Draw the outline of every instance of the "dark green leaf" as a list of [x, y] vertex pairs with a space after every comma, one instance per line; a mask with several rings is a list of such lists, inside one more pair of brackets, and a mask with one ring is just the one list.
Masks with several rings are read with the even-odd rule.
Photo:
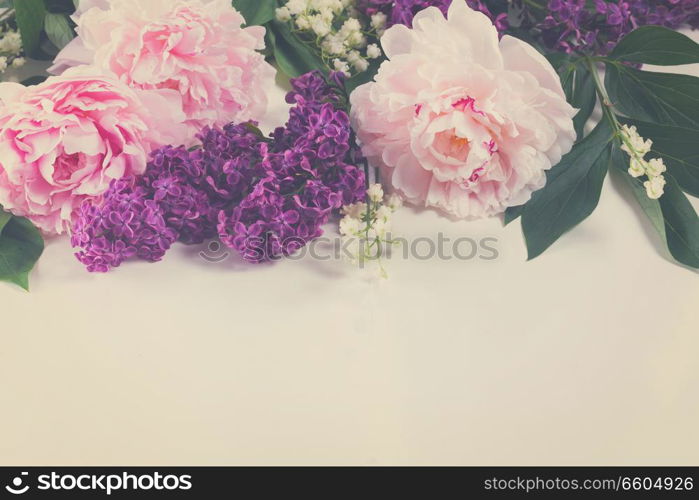
[[659, 201], [665, 222], [668, 248], [675, 259], [682, 264], [695, 268], [699, 268], [699, 218], [692, 205], [675, 180], [671, 175], [666, 175], [667, 183], [665, 187], [665, 192]]
[[694, 196], [699, 196], [699, 129], [694, 129], [655, 124], [634, 120], [622, 120], [627, 124], [637, 126], [640, 136], [653, 141], [652, 150], [648, 157], [661, 156], [668, 169], [669, 173], [673, 176], [684, 191]]
[[582, 139], [584, 132], [584, 128], [594, 109], [597, 99], [595, 87], [592, 76], [587, 68], [583, 65], [579, 64], [580, 59], [573, 59], [570, 55], [564, 54], [557, 53], [547, 55], [548, 59], [554, 67], [560, 78], [562, 87], [566, 95], [567, 100], [574, 107], [579, 110], [574, 119], [575, 128], [578, 140]]
[[2, 210], [2, 207], [0, 207], [0, 234], [2, 234], [2, 232], [7, 223], [11, 220], [13, 216], [9, 213]]
[[569, 101], [573, 107], [579, 110], [573, 121], [578, 140], [582, 139], [584, 134], [584, 128], [590, 117], [597, 101], [596, 90], [595, 84], [593, 78], [588, 69], [583, 66], [578, 66], [575, 71], [574, 86]]
[[667, 239], [665, 228], [665, 223], [659, 201], [649, 198], [646, 190], [643, 184], [643, 178], [634, 178], [628, 173], [629, 161], [628, 155], [621, 150], [618, 145], [614, 145], [612, 160], [613, 169], [631, 189], [634, 196], [665, 244]]
[[633, 178], [627, 173], [628, 165], [628, 157], [616, 147], [613, 163], [615, 168], [631, 187], [635, 197], [666, 245], [670, 253], [679, 263], [694, 268], [699, 268], [699, 219], [691, 203], [683, 193], [673, 176], [668, 173], [665, 177], [667, 182], [664, 193], [659, 200], [650, 200], [643, 185], [643, 178]]
[[66, 15], [60, 14], [48, 13], [45, 18], [45, 27], [46, 33], [50, 41], [59, 49], [63, 49], [75, 36], [75, 34]]
[[264, 54], [267, 61], [269, 62], [273, 61], [274, 51], [274, 47], [276, 44], [276, 37], [271, 27], [267, 27], [265, 34], [265, 47]]
[[635, 63], [641, 63], [657, 65], [677, 65], [699, 63], [699, 45], [688, 37], [674, 30], [659, 26], [643, 26], [626, 35], [617, 45], [610, 55], [609, 58]]
[[530, 201], [525, 206], [522, 216], [522, 225], [527, 244], [530, 260], [540, 255], [562, 236], [566, 232], [587, 218], [594, 210], [598, 203], [603, 183], [611, 160], [612, 132], [607, 120], [603, 120], [587, 137], [575, 145], [572, 151], [563, 158], [561, 162], [547, 174], [547, 185], [541, 190], [535, 193]]
[[11, 217], [5, 224], [0, 236], [0, 281], [7, 281], [18, 285], [28, 291], [28, 276], [44, 250], [44, 243], [39, 231], [25, 218]]
[[605, 84], [613, 105], [622, 113], [630, 118], [658, 123], [699, 129], [699, 78], [690, 76], [642, 71], [619, 64], [607, 64]]
[[571, 63], [572, 59], [571, 55], [563, 52], [552, 52], [544, 54], [546, 58], [553, 67], [558, 71], [563, 67]]
[[73, 14], [78, 4], [78, 0], [45, 0], [45, 5], [48, 12], [64, 14]]
[[519, 205], [521, 206], [509, 207], [506, 211], [504, 217], [504, 225], [508, 225], [518, 219], [522, 215], [525, 205]]
[[563, 89], [569, 102], [571, 101], [573, 93], [576, 65], [570, 55], [556, 52], [546, 56], [549, 61], [556, 70], [560, 78]]
[[277, 6], [276, 0], [233, 0], [233, 5], [244, 17], [248, 26], [263, 25], [275, 18], [275, 10]]
[[243, 126], [246, 130], [256, 135], [260, 138], [263, 139], [266, 137], [264, 133], [256, 126], [252, 123], [251, 122], [247, 122], [243, 124]]
[[372, 81], [376, 75], [383, 59], [374, 60], [370, 63], [369, 68], [365, 71], [354, 76], [348, 79], [345, 84], [346, 93], [349, 95], [358, 87], [362, 85]]
[[25, 52], [31, 57], [37, 56], [39, 52], [40, 41], [42, 32], [44, 28], [44, 20], [47, 13], [45, 7], [43, 0], [19, 0], [14, 2], [15, 11], [17, 25], [21, 35]]
[[327, 75], [328, 69], [321, 59], [310, 47], [305, 44], [294, 35], [286, 24], [274, 21], [269, 25], [274, 32], [274, 51], [275, 59], [280, 69], [289, 77], [295, 78], [314, 70], [319, 70]]
[[34, 76], [21, 81], [22, 85], [28, 86], [37, 85], [43, 82], [47, 79], [47, 76]]

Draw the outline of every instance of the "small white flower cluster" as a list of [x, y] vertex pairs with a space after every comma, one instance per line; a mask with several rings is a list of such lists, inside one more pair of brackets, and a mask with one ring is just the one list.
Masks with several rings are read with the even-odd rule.
[[366, 71], [369, 67], [370, 60], [380, 58], [383, 53], [377, 44], [368, 42], [370, 37], [380, 37], [386, 27], [386, 17], [383, 13], [372, 16], [370, 27], [362, 26], [355, 8], [355, 0], [288, 0], [285, 5], [275, 10], [278, 21], [289, 23], [306, 40], [312, 41], [320, 51], [323, 60], [329, 68], [343, 73], [348, 76]]
[[22, 51], [22, 42], [20, 34], [17, 31], [11, 30], [6, 31], [0, 26], [0, 73], [2, 73], [9, 67], [19, 68], [24, 65], [26, 61], [24, 57], [21, 57]]
[[392, 245], [389, 234], [392, 226], [392, 216], [403, 204], [397, 195], [384, 195], [383, 187], [379, 184], [372, 184], [367, 191], [367, 201], [350, 205], [343, 208], [344, 217], [340, 222], [340, 232], [350, 255], [350, 260], [361, 267], [372, 261], [378, 264], [382, 276], [386, 278], [386, 274], [381, 263], [381, 258], [385, 253], [387, 245]]
[[632, 177], [637, 178], [645, 175], [649, 179], [644, 184], [648, 197], [652, 199], [659, 199], [664, 193], [664, 188], [666, 184], [666, 180], [662, 174], [667, 170], [662, 158], [657, 158], [646, 160], [645, 157], [651, 150], [653, 144], [652, 140], [645, 140], [639, 135], [636, 126], [631, 126], [623, 125], [621, 130], [622, 136], [622, 150], [626, 152], [630, 157], [630, 166], [628, 172]]

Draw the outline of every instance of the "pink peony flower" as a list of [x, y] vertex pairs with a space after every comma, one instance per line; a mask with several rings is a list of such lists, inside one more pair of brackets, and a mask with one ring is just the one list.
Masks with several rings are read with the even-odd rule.
[[381, 41], [389, 61], [383, 63], [375, 80], [356, 89], [351, 96], [353, 124], [365, 154], [373, 164], [380, 166], [388, 183], [410, 203], [438, 208], [457, 218], [473, 218], [493, 215], [528, 201], [532, 193], [546, 185], [545, 172], [557, 163], [571, 149], [576, 137], [572, 119], [576, 112], [567, 102], [557, 74], [543, 56], [528, 44], [506, 35], [499, 42], [497, 31], [486, 16], [469, 8], [464, 0], [455, 0], [449, 10], [447, 20], [437, 8], [426, 8], [415, 17], [412, 30], [399, 24], [386, 31]]
[[265, 28], [258, 26], [241, 28], [245, 21], [241, 14], [232, 7], [229, 0], [82, 0], [74, 18], [79, 36], [60, 53], [50, 71], [57, 75], [68, 67], [80, 64], [94, 64], [106, 72], [112, 73], [125, 83], [135, 88], [174, 92], [181, 96], [183, 108], [192, 137], [201, 127], [251, 120], [261, 120], [267, 109], [267, 89], [274, 84], [275, 71], [257, 51], [264, 48]]
[[27, 87], [13, 83], [0, 83], [0, 205], [16, 215], [29, 217], [45, 234], [59, 234], [67, 231], [74, 211], [84, 199], [98, 196], [105, 192], [112, 180], [144, 172], [149, 153], [161, 143], [181, 141], [184, 116], [167, 95], [134, 91], [112, 77], [93, 76], [90, 66], [68, 70], [63, 76], [50, 78], [39, 86]]

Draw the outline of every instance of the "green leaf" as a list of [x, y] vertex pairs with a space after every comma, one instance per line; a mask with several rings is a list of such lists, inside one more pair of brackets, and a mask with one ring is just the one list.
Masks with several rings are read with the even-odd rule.
[[274, 19], [277, 6], [276, 0], [233, 0], [233, 6], [242, 14], [246, 21], [247, 26], [263, 25]]
[[597, 101], [596, 88], [591, 74], [588, 69], [582, 66], [578, 66], [575, 71], [574, 84], [569, 101], [572, 106], [579, 110], [573, 120], [578, 140], [582, 139], [584, 135], [584, 128], [590, 117], [595, 107]]
[[60, 14], [48, 13], [45, 18], [45, 28], [47, 36], [58, 49], [63, 49], [75, 36], [75, 34], [66, 15]]
[[268, 38], [274, 42], [274, 54], [278, 67], [289, 77], [295, 78], [314, 70], [319, 70], [325, 74], [328, 74], [328, 69], [319, 56], [293, 34], [286, 24], [276, 21], [272, 21], [269, 26], [273, 31], [274, 36]]
[[35, 57], [39, 54], [39, 50], [42, 32], [44, 27], [44, 20], [47, 13], [43, 0], [19, 0], [14, 2], [16, 20], [22, 39], [25, 52], [31, 57]]
[[44, 243], [39, 231], [25, 218], [11, 217], [5, 224], [0, 235], [0, 281], [12, 282], [28, 291], [28, 276], [44, 250]]
[[265, 38], [265, 50], [262, 52], [267, 62], [274, 63], [274, 54], [276, 43], [276, 36], [270, 25], [266, 27]]
[[563, 89], [569, 102], [571, 101], [574, 84], [574, 80], [576, 65], [570, 55], [558, 52], [555, 53], [547, 54], [546, 57], [555, 69], [560, 78]]
[[519, 205], [521, 206], [509, 207], [506, 211], [504, 217], [504, 222], [505, 226], [506, 226], [518, 219], [522, 214], [524, 210], [525, 205]]
[[634, 196], [665, 244], [667, 239], [664, 219], [659, 201], [648, 197], [642, 178], [634, 178], [628, 173], [629, 157], [622, 151], [618, 145], [615, 145], [612, 154], [612, 164], [615, 168], [612, 170], [617, 173], [631, 189]]
[[653, 200], [649, 198], [643, 185], [643, 178], [633, 178], [627, 173], [628, 163], [628, 158], [619, 148], [615, 148], [613, 163], [615, 168], [631, 187], [633, 193], [639, 204], [650, 220], [671, 254], [679, 263], [694, 268], [699, 268], [699, 219], [691, 203], [683, 193], [674, 177], [668, 173], [665, 177], [667, 182], [664, 193], [659, 200]]
[[356, 88], [372, 81], [378, 72], [380, 66], [384, 59], [372, 60], [367, 71], [359, 73], [348, 79], [345, 83], [345, 90], [348, 95], [352, 93]]
[[683, 75], [649, 72], [642, 71], [616, 63], [607, 64], [605, 85], [612, 103], [618, 110], [629, 118], [658, 123], [699, 129], [699, 78]]
[[265, 139], [266, 138], [265, 134], [261, 131], [261, 129], [254, 125], [250, 122], [247, 122], [243, 124], [243, 126], [246, 130], [256, 135], [261, 139]]
[[0, 235], [1, 235], [4, 228], [7, 224], [12, 218], [13, 216], [9, 213], [6, 212], [2, 210], [2, 207], [0, 207]]
[[47, 11], [52, 13], [71, 14], [75, 12], [77, 6], [76, 4], [77, 0], [45, 0], [45, 4]]
[[699, 63], [699, 45], [690, 38], [674, 30], [658, 26], [645, 26], [632, 31], [621, 40], [610, 54], [609, 58], [635, 63], [641, 63], [666, 66]]
[[44, 81], [49, 77], [41, 75], [43, 76], [36, 76], [30, 77], [22, 81], [22, 85], [26, 86], [30, 86], [37, 85], [44, 82]]
[[661, 156], [668, 169], [669, 173], [673, 176], [684, 191], [694, 196], [699, 196], [699, 129], [695, 129], [662, 125], [634, 120], [621, 120], [625, 123], [636, 126], [641, 136], [653, 141], [652, 151], [647, 158]]
[[590, 117], [597, 101], [596, 90], [592, 75], [584, 65], [578, 64], [580, 61], [579, 57], [577, 60], [566, 54], [557, 53], [555, 54], [549, 54], [547, 57], [560, 77], [562, 87], [566, 95], [568, 102], [574, 107], [579, 110], [574, 119], [574, 124], [578, 140], [583, 138], [584, 132], [584, 128]]
[[612, 139], [613, 135], [607, 120], [603, 120], [587, 137], [575, 145], [571, 152], [564, 156], [561, 162], [547, 174], [547, 185], [533, 195], [531, 200], [526, 204], [522, 216], [522, 225], [527, 244], [530, 260], [540, 255], [561, 237], [566, 232], [587, 218], [596, 208], [611, 159]]
[[551, 65], [555, 68], [558, 73], [561, 68], [573, 62], [571, 55], [563, 52], [549, 52], [544, 54], [545, 58], [548, 60]]
[[667, 181], [665, 192], [659, 201], [665, 222], [668, 248], [675, 259], [682, 264], [695, 268], [699, 268], [699, 218], [692, 205], [682, 191], [674, 178], [670, 175], [665, 175]]

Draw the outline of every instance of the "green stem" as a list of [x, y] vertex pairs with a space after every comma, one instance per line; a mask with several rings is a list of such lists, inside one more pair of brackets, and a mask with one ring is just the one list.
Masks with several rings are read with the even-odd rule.
[[594, 61], [590, 58], [586, 58], [586, 64], [593, 78], [598, 96], [601, 104], [604, 116], [609, 122], [617, 136], [619, 135], [621, 128], [620, 124], [613, 110], [613, 105], [600, 78], [599, 73]]
[[634, 146], [628, 138], [626, 133], [622, 133], [622, 127], [614, 111], [614, 106], [608, 95], [605, 87], [600, 78], [598, 70], [593, 59], [588, 57], [586, 60], [587, 66], [593, 78], [598, 96], [601, 103], [604, 115], [612, 127], [614, 134], [614, 138], [625, 145], [634, 159], [642, 163], [644, 162], [644, 157], [636, 150]]
[[533, 0], [523, 0], [524, 3], [533, 8], [544, 11], [548, 9], [543, 5]]
[[[370, 168], [368, 160], [366, 158], [363, 160], [363, 164], [365, 176], [365, 190], [368, 191], [370, 187], [371, 182], [370, 181]], [[368, 193], [366, 195], [367, 199], [366, 200], [368, 204], [370, 201], [368, 197]]]

